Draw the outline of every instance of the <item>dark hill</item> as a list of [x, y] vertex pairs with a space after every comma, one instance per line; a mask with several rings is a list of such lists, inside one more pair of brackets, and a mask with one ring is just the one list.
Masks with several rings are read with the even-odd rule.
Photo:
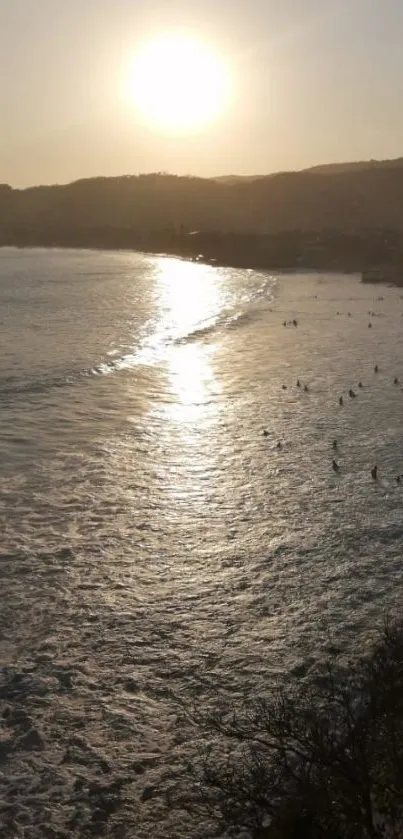
[[311, 171], [281, 173], [265, 177], [225, 181], [159, 174], [82, 180], [63, 186], [42, 186], [21, 190], [0, 186], [0, 235], [23, 226], [62, 228], [73, 227], [84, 231], [89, 228], [106, 227], [147, 231], [183, 225], [190, 229], [263, 234], [295, 229], [317, 231], [327, 228], [349, 231], [379, 227], [403, 230], [403, 160], [372, 164], [343, 164], [344, 168], [339, 172], [339, 164]]
[[326, 174], [331, 174], [345, 172], [357, 171], [372, 168], [379, 168], [383, 169], [390, 168], [399, 168], [403, 167], [403, 158], [378, 161], [374, 159], [368, 161], [335, 163], [331, 164], [318, 165], [310, 168], [304, 171]]
[[374, 263], [403, 264], [403, 160], [335, 165], [299, 172], [289, 172], [254, 178], [207, 179], [159, 174], [86, 179], [65, 185], [43, 186], [21, 190], [0, 184], [0, 244], [116, 248], [126, 248], [177, 253], [194, 258], [203, 253], [203, 258], [229, 264], [270, 268], [296, 266], [358, 270]]

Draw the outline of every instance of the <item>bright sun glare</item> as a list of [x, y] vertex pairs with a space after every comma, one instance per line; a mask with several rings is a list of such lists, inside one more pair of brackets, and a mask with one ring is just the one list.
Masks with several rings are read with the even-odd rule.
[[129, 74], [129, 95], [141, 118], [154, 128], [162, 132], [173, 134], [190, 134], [203, 130], [224, 112], [229, 102], [230, 87], [227, 69], [224, 62], [202, 42], [187, 36], [169, 34], [153, 39], [142, 48], [136, 58]]

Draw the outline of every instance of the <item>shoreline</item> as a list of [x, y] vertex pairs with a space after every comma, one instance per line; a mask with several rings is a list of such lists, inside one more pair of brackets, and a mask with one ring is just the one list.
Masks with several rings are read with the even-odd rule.
[[[365, 269], [345, 264], [323, 263], [319, 265], [315, 262], [291, 262], [285, 265], [274, 264], [270, 265], [258, 263], [232, 260], [219, 260], [218, 258], [202, 254], [193, 255], [177, 249], [156, 250], [136, 247], [129, 245], [121, 246], [101, 244], [64, 244], [55, 242], [51, 244], [36, 243], [16, 244], [8, 243], [0, 244], [0, 251], [8, 250], [23, 251], [27, 250], [54, 251], [83, 251], [104, 253], [135, 253], [140, 255], [170, 258], [174, 258], [193, 263], [221, 267], [246, 270], [253, 270], [281, 276], [286, 274], [311, 273], [344, 274], [354, 276], [361, 275], [361, 283], [372, 285], [379, 285], [393, 287], [403, 287], [403, 269], [401, 276], [397, 275], [394, 266], [383, 266], [383, 270], [379, 275], [365, 278]], [[385, 276], [389, 270], [392, 276]]]
[[216, 258], [200, 254], [195, 257], [187, 253], [170, 250], [148, 250], [131, 246], [119, 246], [73, 244], [69, 245], [58, 244], [54, 243], [49, 245], [43, 244], [26, 244], [22, 245], [12, 244], [0, 244], [0, 252], [6, 250], [25, 251], [29, 250], [48, 251], [86, 251], [100, 253], [109, 253], [113, 252], [120, 253], [134, 253], [147, 256], [174, 258], [193, 263], [208, 265], [212, 267], [225, 267], [237, 269], [262, 271], [270, 273], [299, 273], [324, 272], [334, 274], [356, 274], [361, 272], [355, 269], [330, 266], [302, 265], [297, 263], [280, 266], [276, 264], [264, 266], [252, 264], [240, 264], [235, 261], [221, 261]]

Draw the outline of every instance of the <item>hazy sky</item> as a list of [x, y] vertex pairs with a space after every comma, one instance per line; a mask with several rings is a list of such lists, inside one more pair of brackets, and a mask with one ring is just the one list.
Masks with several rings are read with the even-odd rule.
[[[162, 170], [207, 176], [225, 173], [263, 173], [333, 161], [403, 156], [403, 0], [195, 0], [0, 0], [0, 95], [1, 117], [0, 150], [0, 181], [17, 186], [68, 181], [81, 177]], [[138, 117], [122, 96], [123, 77], [131, 57], [147, 38], [165, 29], [183, 28], [204, 38], [225, 58], [233, 73], [235, 100], [224, 118], [206, 132], [190, 138], [165, 137], [139, 123]]]

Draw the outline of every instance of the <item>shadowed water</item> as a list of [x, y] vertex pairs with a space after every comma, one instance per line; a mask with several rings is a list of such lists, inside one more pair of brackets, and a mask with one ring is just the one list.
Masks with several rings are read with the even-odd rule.
[[[402, 417], [403, 391], [393, 377], [403, 378], [402, 302], [398, 290], [362, 286], [355, 277], [310, 274], [279, 277], [125, 253], [18, 251], [0, 250], [0, 584], [2, 739], [0, 743], [1, 832], [5, 839], [97, 835], [128, 837], [207, 836], [197, 817], [171, 810], [170, 793], [182, 780], [196, 748], [194, 731], [181, 720], [169, 693], [205, 708], [218, 695], [229, 698], [265, 692], [275, 679], [308, 677], [330, 651], [345, 655], [364, 650], [385, 609], [395, 609], [402, 597], [403, 489], [395, 480], [403, 472]], [[94, 799], [115, 783], [119, 788], [118, 804], [106, 813]], [[370, 479], [373, 465], [378, 464], [378, 482]]]

